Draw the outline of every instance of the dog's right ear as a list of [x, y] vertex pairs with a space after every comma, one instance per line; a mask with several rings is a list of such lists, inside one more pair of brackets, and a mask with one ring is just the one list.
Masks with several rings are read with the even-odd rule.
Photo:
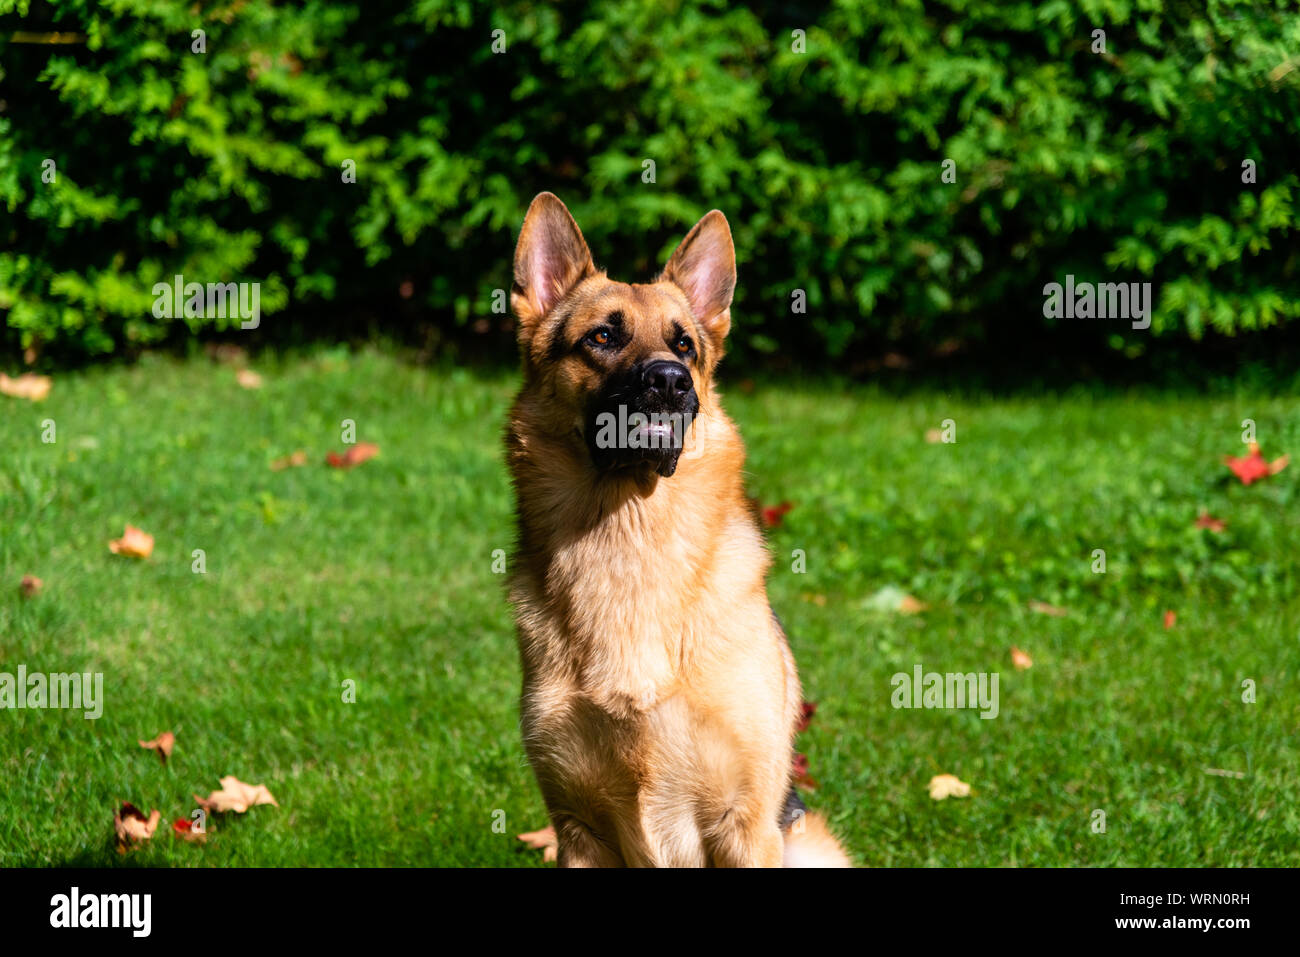
[[575, 221], [563, 203], [551, 192], [541, 192], [531, 202], [519, 235], [514, 260], [514, 281], [511, 303], [519, 322], [519, 342], [526, 343], [539, 322], [560, 299], [580, 281], [596, 271], [586, 243]]

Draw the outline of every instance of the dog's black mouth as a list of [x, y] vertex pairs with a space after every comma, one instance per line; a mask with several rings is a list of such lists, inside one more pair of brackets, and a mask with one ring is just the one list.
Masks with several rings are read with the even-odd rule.
[[584, 436], [594, 467], [601, 472], [621, 470], [650, 470], [666, 478], [674, 474], [688, 433], [699, 410], [699, 402], [687, 372], [673, 370], [674, 379], [669, 380], [669, 388], [645, 386], [648, 374], [653, 379], [655, 369], [637, 365], [616, 382], [592, 404], [584, 424]]

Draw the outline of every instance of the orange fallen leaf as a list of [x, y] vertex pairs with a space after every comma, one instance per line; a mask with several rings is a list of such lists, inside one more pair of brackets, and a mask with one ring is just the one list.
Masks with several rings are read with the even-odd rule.
[[270, 468], [274, 471], [280, 471], [288, 468], [304, 466], [308, 464], [308, 456], [305, 450], [300, 449], [289, 455], [276, 459], [271, 463]]
[[351, 468], [364, 462], [378, 454], [380, 448], [375, 443], [363, 442], [350, 446], [344, 455], [340, 456], [331, 451], [327, 456], [326, 462], [330, 467], [346, 469]]
[[267, 804], [278, 807], [278, 804], [265, 785], [254, 786], [243, 783], [233, 776], [224, 776], [220, 781], [223, 789], [211, 793], [207, 799], [194, 795], [195, 801], [206, 811], [220, 813], [231, 811], [244, 814], [250, 807]]
[[1027, 653], [1013, 645], [1010, 651], [1013, 666], [1018, 670], [1025, 670], [1033, 667], [1033, 658]]
[[558, 841], [553, 827], [548, 826], [540, 830], [517, 835], [517, 839], [523, 842], [530, 848], [543, 850], [543, 862], [553, 862], [557, 860], [558, 852]]
[[165, 731], [150, 741], [138, 741], [140, 747], [156, 751], [161, 761], [165, 765], [174, 747], [175, 737], [171, 731]]
[[1163, 618], [1163, 622], [1165, 630], [1171, 630], [1175, 625], [1177, 616], [1175, 612], [1171, 610], [1165, 610]]
[[0, 373], [0, 394], [16, 398], [26, 399], [32, 401], [41, 401], [47, 397], [52, 387], [52, 377], [28, 373], [24, 373], [12, 379], [4, 373]]
[[43, 589], [44, 585], [43, 581], [38, 577], [31, 575], [23, 575], [19, 586], [20, 594], [27, 599], [33, 597]]
[[1243, 457], [1224, 456], [1223, 461], [1245, 486], [1269, 476], [1276, 474], [1285, 468], [1289, 461], [1289, 455], [1284, 455], [1270, 463], [1265, 461], [1260, 452], [1260, 446], [1253, 442], [1248, 445], [1248, 454]]
[[245, 389], [259, 389], [262, 385], [262, 379], [260, 375], [251, 369], [243, 368], [237, 372], [236, 377], [238, 384]]
[[122, 538], [114, 540], [109, 543], [110, 550], [116, 554], [145, 559], [151, 555], [154, 545], [154, 536], [127, 524]]
[[182, 840], [194, 843], [205, 843], [207, 835], [206, 830], [195, 830], [193, 820], [186, 818], [177, 818], [172, 825], [173, 835]]
[[909, 594], [902, 597], [898, 604], [897, 611], [904, 614], [917, 614], [930, 608], [928, 604], [920, 601]]
[[1195, 527], [1201, 529], [1207, 529], [1216, 532], [1224, 532], [1226, 528], [1226, 521], [1212, 517], [1206, 512], [1202, 511], [1198, 516], [1195, 523]]
[[1064, 617], [1069, 615], [1069, 611], [1064, 608], [1039, 601], [1032, 601], [1028, 603], [1029, 609], [1037, 613], [1058, 617]]
[[961, 781], [956, 775], [947, 774], [933, 776], [929, 783], [929, 793], [931, 798], [935, 800], [944, 800], [950, 797], [964, 798], [969, 796], [971, 789], [970, 784]]
[[117, 851], [124, 854], [136, 844], [151, 839], [161, 817], [160, 811], [154, 809], [148, 818], [132, 804], [123, 801], [121, 808], [114, 814], [114, 826], [117, 839]]

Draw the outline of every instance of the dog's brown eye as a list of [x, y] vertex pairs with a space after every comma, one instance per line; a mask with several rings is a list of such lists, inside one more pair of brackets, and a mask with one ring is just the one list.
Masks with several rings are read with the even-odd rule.
[[682, 334], [674, 344], [675, 350], [682, 355], [688, 355], [692, 347], [692, 342], [689, 336]]
[[604, 327], [601, 327], [591, 332], [588, 336], [588, 340], [594, 344], [602, 346], [609, 344], [611, 340], [611, 331]]

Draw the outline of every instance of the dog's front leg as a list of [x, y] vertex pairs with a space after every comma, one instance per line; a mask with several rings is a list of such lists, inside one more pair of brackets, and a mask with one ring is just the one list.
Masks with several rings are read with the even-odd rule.
[[553, 823], [557, 838], [557, 865], [561, 868], [624, 867], [625, 863], [618, 851], [596, 836], [585, 824], [573, 817], [561, 816], [554, 819]]
[[775, 816], [775, 812], [743, 815], [739, 809], [732, 809], [718, 824], [710, 841], [713, 865], [717, 867], [762, 867], [781, 868], [783, 863], [784, 840]]

